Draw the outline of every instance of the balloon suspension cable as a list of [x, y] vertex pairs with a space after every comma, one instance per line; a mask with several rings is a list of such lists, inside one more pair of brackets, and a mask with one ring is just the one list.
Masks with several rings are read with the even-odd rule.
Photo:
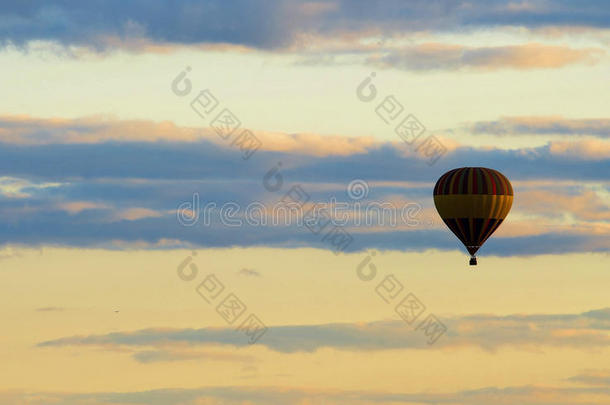
[[472, 266], [476, 266], [477, 264], [477, 260], [476, 256], [472, 255], [470, 259], [469, 265], [470, 264]]

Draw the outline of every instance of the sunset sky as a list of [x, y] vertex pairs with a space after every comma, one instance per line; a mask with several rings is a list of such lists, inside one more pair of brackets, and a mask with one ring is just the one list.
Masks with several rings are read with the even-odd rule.
[[[610, 8], [606, 0], [420, 0], [118, 1], [36, 1], [0, 3], [0, 321], [0, 404], [361, 405], [610, 404]], [[465, 166], [491, 167], [508, 176], [514, 189], [514, 203], [506, 221], [478, 252], [479, 266], [468, 267], [468, 253], [437, 215], [431, 193], [437, 179], [448, 170]], [[316, 228], [275, 215], [279, 205], [296, 195], [303, 198], [305, 209], [321, 203], [336, 209], [328, 226]], [[400, 137], [400, 122], [417, 122], [421, 132]], [[420, 310], [411, 318], [398, 310], [402, 302], [416, 302]], [[370, 207], [392, 207], [396, 222], [384, 216]]]

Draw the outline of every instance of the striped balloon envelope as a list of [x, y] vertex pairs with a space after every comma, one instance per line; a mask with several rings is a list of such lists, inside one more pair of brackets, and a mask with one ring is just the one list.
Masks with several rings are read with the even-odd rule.
[[464, 244], [471, 256], [470, 265], [477, 265], [475, 253], [500, 225], [509, 213], [513, 200], [513, 189], [508, 179], [501, 173], [492, 169], [480, 167], [464, 167], [451, 170], [441, 176], [434, 187], [434, 202], [437, 210], [446, 225]]

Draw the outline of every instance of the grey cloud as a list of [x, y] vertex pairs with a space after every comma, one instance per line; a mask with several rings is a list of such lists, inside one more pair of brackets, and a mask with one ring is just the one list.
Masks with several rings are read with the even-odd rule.
[[[201, 195], [201, 207], [212, 201], [219, 207], [232, 200], [244, 208], [254, 200], [275, 202], [279, 200], [293, 184], [302, 184], [314, 201], [327, 201], [334, 196], [339, 202], [346, 201], [345, 186], [355, 178], [377, 181], [433, 181], [445, 171], [471, 162], [500, 169], [513, 180], [543, 179], [605, 182], [607, 161], [573, 162], [546, 154], [544, 148], [539, 148], [536, 157], [513, 151], [486, 151], [464, 148], [447, 155], [432, 169], [416, 158], [407, 159], [397, 150], [388, 146], [350, 157], [316, 158], [282, 171], [287, 185], [278, 193], [267, 192], [262, 185], [262, 178], [275, 161], [301, 160], [298, 155], [261, 152], [253, 162], [242, 163], [238, 156], [201, 144], [200, 148], [165, 145], [129, 144], [103, 145], [49, 146], [16, 148], [12, 145], [0, 149], [0, 168], [8, 174], [63, 182], [58, 187], [29, 190], [29, 198], [0, 199], [0, 244], [20, 243], [31, 245], [57, 244], [75, 246], [106, 246], [110, 241], [145, 242], [153, 245], [162, 240], [173, 240], [203, 247], [254, 246], [311, 247], [330, 248], [303, 227], [252, 227], [245, 224], [239, 228], [223, 227], [216, 216], [210, 226], [181, 227], [176, 219], [175, 210], [179, 203], [191, 200], [194, 191]], [[602, 238], [587, 234], [550, 234], [488, 240], [481, 253], [505, 255], [585, 251], [607, 251]], [[417, 218], [419, 224], [409, 232], [387, 229], [383, 232], [356, 233], [349, 251], [371, 248], [407, 250], [462, 248], [453, 236], [444, 229], [426, 228], [424, 218]], [[393, 195], [402, 195], [407, 201], [418, 202], [425, 207], [430, 205], [430, 188], [400, 188], [390, 186], [371, 188], [370, 200], [383, 201]], [[146, 217], [130, 221], [109, 220], [132, 207], [140, 207], [160, 213], [158, 217]], [[65, 204], [91, 201], [91, 209], [69, 212], [62, 209]], [[559, 206], [548, 214], [562, 215], [570, 209]], [[337, 184], [321, 193], [317, 185]], [[157, 164], [150, 156], [164, 156]], [[575, 195], [585, 195], [583, 190], [574, 190]]]
[[242, 362], [246, 363], [254, 361], [254, 357], [246, 355], [231, 353], [201, 352], [185, 350], [144, 350], [135, 352], [132, 356], [133, 359], [140, 363], [147, 364], [151, 363], [184, 361], [197, 360], [204, 362], [209, 361], [219, 361]]
[[[458, 316], [440, 319], [447, 327], [447, 333], [439, 338], [433, 348], [446, 348], [472, 346], [487, 350], [496, 350], [503, 347], [543, 347], [548, 346], [577, 348], [586, 350], [604, 347], [610, 344], [610, 338], [607, 333], [610, 328], [610, 309], [606, 308], [578, 314], [545, 314], [501, 316], [487, 315]], [[363, 324], [285, 325], [271, 327], [265, 337], [258, 342], [271, 350], [285, 353], [310, 352], [326, 347], [338, 349], [359, 351], [397, 349], [429, 349], [422, 331], [416, 331], [401, 321], [379, 321]], [[99, 335], [65, 337], [39, 343], [38, 347], [89, 346], [147, 346], [160, 347], [174, 344], [205, 345], [222, 344], [236, 346], [248, 346], [242, 334], [232, 329], [204, 329], [148, 329], [131, 332], [121, 332]]]
[[610, 138], [610, 119], [601, 118], [593, 119], [571, 119], [560, 117], [505, 117], [497, 120], [476, 122], [469, 127], [476, 134], [507, 135], [588, 135], [603, 138]]
[[[406, 47], [401, 49], [392, 50], [381, 56], [373, 56], [368, 58], [368, 63], [384, 67], [394, 67], [399, 69], [417, 71], [446, 70], [455, 70], [465, 68], [474, 68], [492, 70], [505, 68], [522, 69], [557, 68], [576, 63], [595, 63], [598, 56], [605, 52], [600, 49], [575, 49], [563, 46], [549, 46], [534, 43], [522, 45], [487, 47], [468, 47], [439, 44], [426, 44]], [[544, 55], [543, 59], [539, 55]]]
[[41, 307], [36, 309], [36, 311], [41, 312], [60, 312], [65, 310], [65, 308], [61, 307], [56, 307], [51, 306], [47, 307]]
[[150, 363], [165, 362], [171, 362], [189, 360], [194, 360], [203, 357], [203, 355], [193, 354], [195, 353], [189, 353], [173, 352], [161, 350], [151, 350], [149, 351], [140, 351], [136, 353], [132, 356], [134, 360], [140, 363], [146, 364]]
[[251, 277], [261, 277], [261, 273], [253, 269], [242, 268], [238, 273], [240, 275]]
[[287, 28], [286, 14], [283, 10], [285, 1], [258, 2], [246, 0], [232, 2], [212, 1], [190, 1], [174, 2], [159, 0], [147, 1], [139, 0], [127, 2], [116, 0], [100, 2], [75, 2], [56, 0], [52, 1], [32, 1], [15, 4], [4, 3], [0, 8], [0, 38], [21, 45], [30, 40], [54, 40], [67, 45], [84, 45], [99, 49], [112, 48], [111, 38], [126, 40], [144, 38], [160, 44], [171, 43], [185, 44], [208, 43], [227, 43], [266, 48], [272, 48], [283, 45], [290, 37], [290, 32]]
[[591, 386], [601, 386], [610, 387], [610, 370], [588, 370], [581, 374], [571, 377], [567, 379], [568, 381]]
[[[28, 145], [5, 143], [0, 145], [0, 191], [11, 198], [0, 198], [0, 244], [59, 245], [108, 247], [114, 241], [124, 241], [126, 245], [143, 242], [154, 248], [184, 246], [217, 247], [242, 246], [311, 247], [330, 248], [303, 227], [250, 227], [246, 224], [238, 229], [222, 226], [217, 219], [209, 226], [181, 227], [174, 214], [178, 204], [192, 199], [193, 192], [200, 193], [202, 206], [213, 201], [219, 207], [231, 200], [244, 208], [253, 201], [276, 203], [294, 184], [301, 184], [311, 196], [311, 201], [327, 202], [334, 197], [339, 202], [350, 202], [344, 189], [353, 179], [363, 179], [370, 183], [415, 182], [423, 185], [410, 187], [388, 185], [371, 187], [367, 201], [385, 201], [397, 196], [431, 209], [430, 190], [435, 180], [447, 170], [466, 165], [494, 167], [506, 174], [512, 181], [543, 180], [551, 183], [544, 191], [556, 196], [560, 190], [564, 198], [542, 213], [524, 205], [526, 192], [515, 203], [515, 209], [536, 213], [542, 217], [559, 217], [570, 211], [587, 226], [604, 226], [605, 206], [601, 198], [587, 198], [592, 191], [583, 186], [567, 190], [561, 182], [598, 183], [601, 189], [607, 189], [608, 158], [571, 159], [569, 155], [556, 155], [549, 146], [518, 150], [479, 149], [470, 147], [459, 147], [450, 151], [431, 167], [417, 155], [405, 154], [405, 147], [398, 143], [371, 144], [362, 150], [343, 156], [305, 156], [302, 151], [280, 152], [260, 149], [249, 161], [243, 161], [238, 151], [202, 140], [195, 142], [145, 142], [59, 143]], [[609, 251], [608, 240], [582, 230], [576, 233], [555, 233], [552, 228], [542, 235], [492, 239], [481, 249], [483, 254], [511, 255], [592, 251]], [[417, 218], [418, 222], [410, 232], [388, 229], [383, 232], [361, 233], [353, 229], [355, 237], [348, 251], [358, 251], [370, 248], [408, 250], [462, 248], [455, 238], [444, 229], [424, 226], [429, 218]], [[263, 186], [263, 177], [279, 160], [285, 163], [281, 171], [285, 184], [279, 192], [269, 192]], [[45, 129], [45, 125], [24, 126], [19, 121], [19, 129], [34, 134]], [[81, 122], [67, 122], [59, 126], [76, 133]], [[10, 134], [16, 121], [5, 120], [0, 123]], [[84, 125], [81, 132], [90, 133], [92, 127]], [[588, 126], [601, 129], [602, 124], [595, 123]]]
[[0, 392], [0, 405], [11, 405], [26, 398], [31, 405], [45, 405], [51, 403], [59, 403], [67, 405], [80, 405], [84, 403], [95, 405], [142, 404], [151, 405], [198, 405], [204, 400], [211, 405], [240, 405], [246, 402], [255, 405], [279, 404], [288, 405], [300, 405], [304, 403], [330, 403], [338, 405], [372, 405], [382, 403], [406, 403], [415, 405], [434, 404], [467, 405], [487, 405], [491, 403], [502, 405], [573, 405], [577, 403], [583, 405], [593, 405], [593, 402], [583, 402], [583, 396], [590, 395], [603, 400], [610, 395], [607, 386], [597, 387], [550, 387], [527, 385], [525, 386], [491, 387], [442, 393], [430, 392], [399, 392], [391, 393], [378, 391], [354, 390], [311, 390], [292, 388], [227, 386], [223, 387], [210, 387], [191, 389], [162, 389], [146, 391], [129, 392], [67, 393], [37, 392]]
[[596, 28], [610, 27], [610, 13], [604, 0], [585, 0], [577, 2], [566, 0], [531, 0], [521, 7], [507, 0], [476, 0], [468, 2], [453, 0], [428, 1], [424, 0], [405, 1], [395, 0], [384, 1], [346, 0], [307, 2], [292, 0], [273, 0], [261, 2], [251, 0], [225, 1], [218, 0], [169, 2], [169, 0], [138, 1], [72, 2], [65, 0], [42, 1], [35, 0], [26, 2], [5, 2], [0, 5], [0, 40], [22, 46], [30, 40], [53, 40], [68, 45], [84, 45], [97, 49], [125, 46], [131, 41], [143, 39], [158, 44], [192, 44], [213, 43], [241, 45], [261, 49], [285, 48], [296, 41], [300, 34], [315, 34], [330, 37], [347, 32], [377, 32], [389, 34], [417, 31], [451, 31], [494, 26], [516, 26], [532, 28], [551, 26], [582, 26]]

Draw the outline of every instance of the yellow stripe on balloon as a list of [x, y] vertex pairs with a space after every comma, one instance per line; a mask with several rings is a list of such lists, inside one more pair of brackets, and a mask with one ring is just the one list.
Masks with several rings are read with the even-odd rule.
[[437, 210], [442, 218], [481, 218], [504, 219], [507, 215], [512, 205], [513, 199], [513, 195], [464, 194], [450, 194], [446, 195], [435, 195], [434, 200]]

